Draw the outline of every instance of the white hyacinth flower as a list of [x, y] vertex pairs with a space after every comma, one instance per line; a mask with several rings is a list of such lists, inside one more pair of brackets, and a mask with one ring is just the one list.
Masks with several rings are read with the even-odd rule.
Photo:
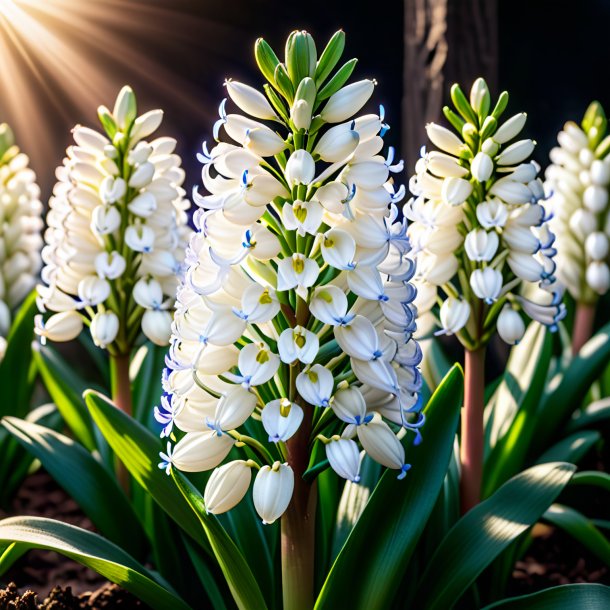
[[[495, 330], [512, 345], [519, 339], [520, 327], [516, 321], [519, 309], [530, 313], [535, 320], [554, 329], [567, 312], [560, 301], [562, 292], [555, 276], [556, 270], [554, 235], [549, 229], [549, 219], [542, 204], [544, 190], [537, 176], [540, 167], [530, 159], [536, 143], [528, 138], [512, 142], [524, 128], [526, 116], [523, 112], [498, 125], [509, 96], [503, 92], [494, 108], [485, 80], [477, 79], [472, 88], [469, 101], [457, 84], [451, 91], [455, 111], [446, 106], [444, 113], [454, 130], [431, 123], [426, 126], [428, 138], [440, 151], [423, 149], [409, 186], [414, 196], [404, 207], [404, 215], [412, 221], [408, 232], [418, 251], [418, 296], [415, 301], [421, 315], [431, 312], [440, 320], [441, 333], [454, 334], [470, 352], [484, 347]], [[542, 289], [533, 294], [550, 294], [553, 305], [521, 299], [522, 290], [537, 286]], [[576, 219], [579, 232], [587, 232], [593, 222], [583, 214]], [[595, 241], [595, 247], [603, 251], [603, 242]], [[601, 200], [597, 192], [593, 197], [595, 205]], [[498, 327], [501, 311], [503, 327], [501, 332]]]
[[241, 501], [247, 492], [251, 482], [252, 474], [251, 472], [252, 468], [248, 461], [240, 460], [235, 460], [227, 463], [213, 471], [206, 485], [204, 493], [204, 502], [207, 513], [220, 514], [228, 511]]
[[[321, 78], [328, 53], [319, 68], [312, 37], [305, 32], [294, 32], [288, 40], [286, 72], [261, 38], [256, 45], [257, 62], [273, 89], [266, 87], [264, 93], [232, 80], [225, 83], [236, 112], [224, 100], [214, 130], [215, 146], [200, 155], [204, 193], [194, 192], [196, 231], [187, 248], [185, 277], [178, 288], [170, 348], [163, 383], [166, 394], [155, 412], [165, 438], [171, 433], [178, 441], [162, 461], [164, 470], [173, 467], [187, 470], [217, 468], [226, 447], [211, 438], [226, 439], [232, 455], [246, 445], [258, 468], [253, 490], [255, 508], [265, 523], [273, 523], [288, 508], [294, 487], [304, 486], [304, 463], [294, 457], [317, 455], [323, 443], [328, 459], [318, 463], [352, 482], [358, 482], [361, 452], [370, 448], [372, 458], [404, 475], [407, 441], [416, 441], [423, 418], [418, 397], [422, 382], [418, 367], [423, 354], [412, 336], [416, 329], [415, 288], [410, 282], [415, 270], [406, 224], [397, 207], [406, 190], [393, 182], [402, 165], [391, 149], [383, 156], [384, 112], [355, 116], [373, 93], [374, 81], [367, 80], [328, 89], [319, 97], [337, 59]], [[166, 292], [160, 292], [161, 281], [143, 277], [134, 288], [134, 299], [144, 307], [165, 307]], [[224, 491], [219, 506], [226, 508], [238, 497]], [[280, 72], [292, 83], [285, 91], [274, 79]], [[360, 438], [349, 430], [368, 425], [377, 422]], [[468, 174], [457, 163], [447, 172], [463, 177]], [[445, 222], [451, 227], [458, 216], [449, 214]], [[315, 428], [321, 416], [325, 428]], [[344, 37], [338, 32], [330, 45]]]
[[0, 313], [0, 359], [3, 357], [10, 328], [13, 314], [36, 285], [37, 277], [42, 264], [40, 253], [42, 242], [41, 230], [43, 226], [41, 215], [43, 209], [35, 173], [29, 166], [29, 159], [15, 144], [14, 134], [9, 126], [3, 122], [0, 127]]
[[[135, 95], [129, 87], [124, 87], [117, 98], [113, 113], [102, 106], [98, 111], [104, 134], [79, 125], [72, 130], [75, 144], [69, 147], [63, 164], [57, 171], [58, 180], [50, 202], [43, 254], [42, 280], [46, 286], [39, 286], [39, 303], [45, 310], [53, 312], [73, 311], [88, 321], [94, 343], [113, 354], [128, 354], [141, 332], [154, 343], [166, 345], [170, 337], [171, 317], [169, 313], [179, 281], [180, 262], [190, 230], [187, 224], [188, 203], [181, 185], [185, 179], [180, 158], [174, 153], [175, 139], [164, 137], [146, 140], [161, 124], [162, 110], [153, 110], [137, 118]], [[72, 333], [53, 333], [57, 340], [70, 340]], [[41, 334], [50, 338], [51, 316]]]
[[553, 231], [557, 237], [557, 275], [576, 302], [592, 305], [610, 289], [610, 261], [608, 245], [610, 238], [610, 205], [609, 200], [610, 178], [610, 140], [608, 136], [604, 111], [598, 102], [593, 102], [589, 107], [580, 125], [569, 120], [558, 135], [558, 146], [550, 151], [551, 163], [546, 172], [546, 190], [550, 193], [549, 206], [553, 216], [550, 222]]

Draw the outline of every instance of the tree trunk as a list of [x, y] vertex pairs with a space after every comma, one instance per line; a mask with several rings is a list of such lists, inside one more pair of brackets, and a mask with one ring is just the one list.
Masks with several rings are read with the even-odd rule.
[[426, 141], [425, 124], [431, 121], [437, 122], [441, 121], [443, 107], [449, 98], [449, 91], [452, 83], [459, 82], [466, 92], [478, 76], [485, 78], [492, 92], [497, 94], [498, 70], [498, 0], [404, 0], [405, 11], [404, 44], [403, 131], [402, 143], [408, 176], [412, 173], [421, 147]]

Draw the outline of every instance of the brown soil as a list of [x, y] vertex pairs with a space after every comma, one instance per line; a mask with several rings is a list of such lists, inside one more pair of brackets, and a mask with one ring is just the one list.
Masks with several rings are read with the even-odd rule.
[[40, 602], [35, 592], [27, 591], [22, 594], [14, 583], [10, 583], [6, 589], [0, 591], [0, 610], [100, 610], [109, 609], [130, 610], [142, 610], [147, 607], [130, 594], [114, 584], [105, 584], [93, 593], [87, 592], [75, 596], [72, 592], [71, 587], [64, 588], [57, 586], [52, 589], [47, 598]]
[[[92, 570], [62, 555], [47, 550], [31, 550], [11, 567], [0, 579], [0, 587], [7, 587], [0, 591], [0, 610], [84, 610], [114, 608], [126, 610], [147, 608], [133, 596], [108, 581]], [[26, 479], [16, 495], [9, 514], [0, 510], [0, 518], [17, 515], [39, 516], [56, 519], [95, 532], [93, 525], [76, 504], [55, 482], [46, 472], [40, 470]]]
[[535, 538], [522, 560], [517, 562], [509, 586], [509, 595], [524, 595], [553, 586], [576, 583], [595, 583], [610, 585], [610, 569], [599, 559], [590, 553], [572, 538], [562, 531], [552, 527], [545, 527], [543, 533]]

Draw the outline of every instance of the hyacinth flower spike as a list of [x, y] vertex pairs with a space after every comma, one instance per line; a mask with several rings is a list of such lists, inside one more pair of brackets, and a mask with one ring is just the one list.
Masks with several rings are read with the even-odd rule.
[[[251, 481], [254, 507], [265, 525], [280, 519], [284, 607], [292, 610], [312, 608], [316, 499], [316, 484], [305, 475], [311, 460], [325, 460], [340, 477], [357, 484], [363, 452], [404, 479], [410, 467], [405, 447], [421, 441], [420, 348], [412, 337], [415, 327], [414, 288], [410, 282], [415, 269], [404, 220], [399, 220], [397, 206], [406, 190], [395, 186], [391, 175], [403, 169], [392, 151], [383, 155], [384, 113], [360, 113], [374, 91], [375, 82], [367, 79], [347, 84], [356, 60], [349, 61], [331, 77], [344, 48], [344, 33], [337, 31], [319, 57], [311, 34], [297, 30], [288, 38], [284, 63], [262, 38], [255, 45], [256, 60], [266, 82], [261, 90], [232, 80], [225, 82], [228, 99], [221, 103], [214, 131], [215, 147], [201, 150], [203, 192], [194, 191], [196, 229], [187, 249], [185, 279], [179, 287], [170, 348], [163, 381], [166, 394], [155, 412], [166, 436], [176, 441], [162, 456], [161, 468], [197, 471], [214, 469], [203, 496], [209, 513], [228, 511], [245, 496]], [[248, 458], [236, 460], [231, 452], [247, 446]]]
[[44, 238], [42, 284], [38, 286], [39, 306], [42, 312], [51, 312], [50, 317], [38, 315], [35, 329], [42, 341], [68, 341], [77, 337], [85, 325], [89, 329], [93, 342], [110, 354], [113, 400], [124, 412], [131, 413], [131, 393], [129, 377], [129, 355], [142, 334], [156, 345], [168, 345], [172, 318], [171, 312], [189, 232], [186, 211], [190, 205], [181, 186], [184, 180], [180, 157], [174, 153], [176, 140], [166, 137], [150, 138], [162, 123], [162, 110], [153, 110], [138, 116], [135, 95], [128, 86], [119, 92], [112, 112], [103, 106], [97, 109], [103, 132], [79, 125], [73, 129], [74, 144], [66, 150], [66, 157], [56, 173], [58, 179], [51, 198]]
[[557, 275], [576, 303], [575, 321], [572, 336], [572, 350], [575, 355], [592, 335], [597, 302], [610, 288], [610, 200], [609, 196], [610, 180], [610, 136], [607, 130], [607, 121], [602, 105], [592, 101], [579, 125], [569, 120], [558, 135], [558, 146], [551, 150], [550, 157], [552, 163], [546, 171], [545, 189], [550, 195], [548, 205], [553, 215], [550, 225], [557, 238]]
[[1, 259], [0, 272], [0, 361], [4, 356], [7, 345], [6, 339], [10, 330], [14, 313], [35, 286], [42, 263], [40, 252], [42, 245], [41, 231], [44, 225], [41, 216], [43, 207], [40, 198], [40, 190], [36, 182], [36, 175], [29, 165], [29, 159], [15, 144], [15, 137], [10, 127], [3, 123], [0, 127], [0, 217], [1, 221], [0, 244]]
[[509, 345], [517, 344], [525, 332], [524, 315], [555, 330], [566, 312], [562, 300], [562, 288], [556, 280], [555, 237], [549, 225], [542, 183], [537, 177], [539, 166], [530, 158], [536, 143], [529, 139], [517, 139], [525, 124], [525, 112], [501, 121], [509, 96], [503, 92], [492, 109], [490, 91], [481, 77], [473, 85], [468, 100], [458, 85], [452, 86], [451, 95], [455, 110], [445, 106], [444, 113], [452, 129], [431, 122], [426, 127], [432, 150], [423, 149], [410, 184], [413, 197], [404, 207], [404, 214], [411, 222], [407, 233], [417, 257], [417, 273], [414, 280], [418, 289], [416, 303], [420, 315], [434, 316], [441, 327], [437, 334], [455, 335], [465, 348], [465, 399], [462, 421], [461, 448], [462, 474], [462, 507], [465, 513], [480, 499], [483, 452], [484, 368], [486, 346], [495, 331]]

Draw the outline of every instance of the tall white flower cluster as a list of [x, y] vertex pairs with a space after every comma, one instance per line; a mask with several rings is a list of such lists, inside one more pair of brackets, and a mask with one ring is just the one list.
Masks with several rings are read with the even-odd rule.
[[[304, 31], [291, 33], [283, 64], [263, 39], [256, 43], [256, 58], [266, 80], [265, 93], [230, 79], [225, 88], [237, 112], [228, 111], [224, 99], [214, 131], [218, 143], [209, 151], [203, 146], [203, 184], [209, 195], [195, 194], [197, 231], [189, 243], [185, 281], [179, 290], [164, 386], [167, 393], [155, 415], [164, 425], [162, 436], [171, 436], [174, 422], [183, 434], [173, 448], [170, 443], [160, 466], [194, 472], [215, 469], [204, 492], [208, 512], [228, 511], [247, 493], [253, 469], [257, 470], [252, 493], [256, 509], [265, 523], [273, 522], [286, 510], [301, 472], [295, 471], [294, 455], [324, 449], [330, 466], [342, 477], [358, 482], [362, 449], [373, 459], [404, 476], [409, 467], [398, 433], [408, 429], [419, 439], [420, 346], [411, 338], [415, 327], [414, 288], [409, 282], [414, 272], [404, 221], [398, 219], [396, 206], [406, 189], [394, 187], [391, 173], [400, 171], [403, 165], [381, 155], [386, 126], [381, 113], [356, 116], [374, 92], [374, 80], [346, 83], [357, 60], [351, 60], [328, 79], [344, 48], [344, 32], [335, 34], [318, 60], [312, 37]], [[235, 447], [248, 447], [244, 460], [236, 460]]]
[[552, 149], [550, 155], [552, 165], [546, 170], [546, 190], [551, 193], [549, 205], [553, 215], [550, 226], [557, 235], [558, 255], [558, 277], [576, 301], [594, 305], [599, 295], [604, 295], [610, 287], [609, 247], [610, 231], [610, 209], [609, 198], [610, 176], [610, 138], [607, 134], [607, 121], [600, 103], [593, 102], [589, 107], [580, 126], [569, 120], [558, 135], [558, 146]]
[[118, 354], [128, 353], [141, 331], [155, 344], [166, 345], [170, 338], [171, 314], [184, 249], [188, 240], [187, 210], [189, 206], [182, 185], [185, 177], [180, 157], [174, 152], [176, 141], [166, 136], [148, 140], [161, 124], [163, 112], [155, 109], [138, 117], [135, 96], [130, 87], [124, 87], [118, 95], [113, 112], [102, 106], [97, 111], [105, 133], [77, 125], [73, 131], [75, 143], [67, 149], [67, 157], [57, 171], [57, 179], [47, 218], [42, 277], [45, 285], [39, 287], [39, 302], [42, 310], [56, 312], [45, 321], [41, 315], [37, 318], [36, 333], [55, 342], [74, 339], [86, 324], [96, 345]]
[[1, 124], [0, 129], [0, 358], [4, 353], [6, 346], [6, 340], [11, 324], [12, 313], [35, 286], [41, 266], [40, 250], [42, 246], [42, 205], [34, 171], [29, 166], [29, 158], [16, 147], [13, 132], [7, 124]]
[[503, 340], [510, 344], [518, 342], [524, 334], [525, 326], [519, 311], [553, 329], [565, 313], [560, 287], [555, 278], [555, 237], [549, 228], [548, 219], [542, 204], [544, 193], [542, 183], [537, 177], [539, 166], [529, 159], [536, 143], [528, 139], [514, 141], [525, 125], [526, 113], [519, 113], [499, 125], [499, 120], [508, 103], [508, 93], [502, 93], [492, 111], [489, 91], [484, 79], [477, 79], [472, 88], [469, 101], [457, 84], [451, 89], [452, 99], [457, 113], [445, 106], [444, 113], [456, 132], [433, 123], [426, 125], [430, 142], [440, 150], [423, 151], [410, 185], [414, 197], [404, 206], [404, 215], [412, 221], [408, 233], [418, 261], [416, 304], [420, 313], [430, 312], [438, 305], [441, 333], [456, 334], [467, 349], [473, 350], [485, 345], [496, 329]]

